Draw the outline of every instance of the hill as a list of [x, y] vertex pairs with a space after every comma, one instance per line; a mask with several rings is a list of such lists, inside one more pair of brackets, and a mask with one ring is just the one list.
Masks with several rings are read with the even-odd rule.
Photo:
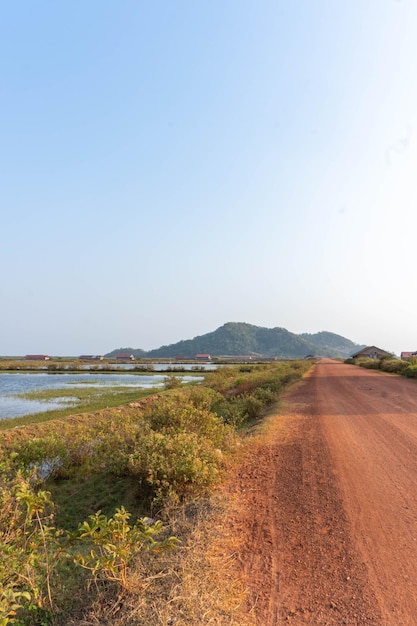
[[332, 333], [330, 332], [323, 331], [313, 334], [304, 333], [299, 335], [302, 338], [320, 348], [319, 353], [325, 356], [324, 352], [328, 352], [330, 357], [332, 352], [336, 355], [345, 356], [349, 356], [362, 348], [355, 343], [337, 334]]
[[147, 352], [141, 349], [136, 349], [128, 347], [129, 348], [119, 348], [114, 350], [110, 352], [105, 355], [106, 358], [114, 358], [119, 354], [128, 354], [128, 355], [132, 354], [136, 358], [143, 358], [147, 356]]
[[194, 358], [196, 354], [209, 354], [213, 356], [248, 356], [290, 358], [302, 358], [310, 354], [314, 354], [330, 357], [346, 357], [363, 347], [337, 334], [324, 331], [314, 334], [295, 334], [283, 328], [278, 327], [270, 329], [245, 323], [228, 322], [216, 330], [206, 334], [148, 351], [128, 348], [114, 351], [105, 356], [113, 356], [117, 353], [127, 352], [138, 358], [172, 358], [178, 356], [182, 356], [186, 358]]

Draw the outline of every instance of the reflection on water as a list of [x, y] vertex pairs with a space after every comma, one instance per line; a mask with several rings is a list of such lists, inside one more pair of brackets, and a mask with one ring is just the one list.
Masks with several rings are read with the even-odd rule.
[[42, 412], [55, 409], [64, 408], [67, 406], [76, 404], [78, 398], [61, 398], [48, 401], [29, 400], [10, 396], [4, 396], [0, 395], [0, 419], [19, 417], [28, 414]]
[[[148, 388], [158, 388], [163, 386], [166, 376], [161, 374], [151, 374], [145, 375], [127, 374], [81, 373], [74, 374], [37, 372], [38, 373], [0, 373], [0, 419], [18, 417], [31, 413], [35, 413], [64, 407], [77, 402], [77, 398], [57, 398], [43, 401], [15, 397], [19, 394], [35, 391], [80, 387], [85, 388], [90, 386], [95, 388], [108, 386]], [[196, 377], [186, 376], [181, 376], [183, 382], [195, 381]]]

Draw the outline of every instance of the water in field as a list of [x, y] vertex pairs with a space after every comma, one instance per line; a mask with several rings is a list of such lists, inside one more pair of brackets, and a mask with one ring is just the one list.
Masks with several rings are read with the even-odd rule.
[[[198, 364], [192, 363], [179, 363], [169, 362], [165, 363], [157, 362], [151, 363], [122, 363], [112, 364], [109, 366], [104, 365], [92, 366], [97, 368], [106, 367], [111, 367], [112, 369], [135, 370], [135, 369], [139, 371], [147, 367], [156, 372], [177, 371], [209, 371], [216, 370], [219, 366], [216, 364], [203, 362]], [[90, 368], [91, 366], [87, 364], [86, 368]]]
[[[64, 407], [76, 402], [75, 398], [68, 397], [42, 401], [17, 397], [20, 394], [31, 391], [83, 387], [119, 387], [158, 388], [164, 385], [166, 376], [161, 374], [117, 374], [83, 373], [72, 374], [58, 373], [36, 372], [32, 373], [0, 373], [0, 419], [12, 418]], [[180, 376], [183, 382], [195, 381], [197, 377], [187, 376]]]
[[[97, 372], [121, 371], [140, 371], [162, 372], [177, 371], [182, 372], [209, 371], [216, 370], [220, 365], [208, 362], [197, 363], [167, 362], [149, 362], [135, 362], [109, 363], [95, 362], [87, 363], [83, 362], [77, 364], [77, 370]], [[72, 363], [71, 365], [61, 362], [58, 369], [70, 371], [74, 369]], [[46, 364], [37, 368], [39, 371], [48, 371], [56, 364]]]

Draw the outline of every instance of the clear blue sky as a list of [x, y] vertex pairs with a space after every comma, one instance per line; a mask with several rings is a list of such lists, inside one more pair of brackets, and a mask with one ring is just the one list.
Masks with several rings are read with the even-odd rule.
[[153, 348], [210, 332], [229, 320], [270, 327], [282, 326], [293, 332], [333, 331], [359, 343], [374, 344], [391, 351], [417, 350], [416, 296], [417, 184], [417, 2], [413, 0], [230, 0], [190, 1], [91, 0], [0, 2], [0, 194], [1, 210], [0, 355], [43, 353], [57, 355], [104, 353], [118, 347]]

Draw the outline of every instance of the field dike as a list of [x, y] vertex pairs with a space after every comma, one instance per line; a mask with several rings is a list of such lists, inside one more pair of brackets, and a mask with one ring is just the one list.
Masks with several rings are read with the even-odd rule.
[[233, 518], [240, 505], [226, 485], [246, 455], [256, 444], [256, 433], [286, 387], [303, 376], [312, 362], [293, 361], [261, 365], [229, 367], [205, 374], [205, 382], [180, 388], [173, 379], [168, 390], [125, 405], [14, 428], [0, 432], [0, 624], [73, 626], [78, 625], [155, 626], [255, 624], [248, 610], [245, 582], [239, 579], [235, 558]]

